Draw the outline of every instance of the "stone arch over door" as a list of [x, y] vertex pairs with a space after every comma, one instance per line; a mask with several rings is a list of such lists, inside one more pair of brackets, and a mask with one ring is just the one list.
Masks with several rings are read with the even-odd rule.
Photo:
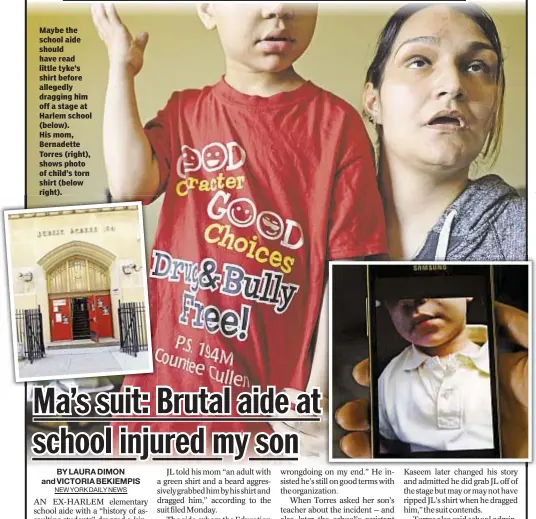
[[109, 269], [112, 264], [116, 259], [115, 255], [103, 248], [97, 245], [80, 241], [72, 241], [54, 249], [41, 258], [38, 262], [45, 272], [49, 272], [55, 267], [69, 259], [76, 256], [86, 258], [95, 263], [100, 264]]

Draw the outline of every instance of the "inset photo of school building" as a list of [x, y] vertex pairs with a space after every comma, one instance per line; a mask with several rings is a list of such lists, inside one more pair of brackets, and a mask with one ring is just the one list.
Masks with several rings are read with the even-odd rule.
[[141, 203], [128, 203], [9, 211], [5, 212], [6, 242], [16, 377], [17, 381], [59, 379], [103, 375], [152, 372], [144, 239]]

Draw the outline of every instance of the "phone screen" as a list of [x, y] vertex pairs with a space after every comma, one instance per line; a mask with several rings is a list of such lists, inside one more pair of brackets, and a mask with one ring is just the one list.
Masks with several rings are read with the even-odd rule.
[[372, 452], [375, 458], [500, 458], [495, 338], [494, 329], [492, 267], [488, 265], [417, 264], [397, 265], [368, 265], [368, 318], [370, 356]]

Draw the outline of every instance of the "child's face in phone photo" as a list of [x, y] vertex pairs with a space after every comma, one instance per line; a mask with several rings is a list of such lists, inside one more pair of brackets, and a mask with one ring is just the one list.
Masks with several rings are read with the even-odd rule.
[[395, 328], [403, 338], [417, 346], [426, 347], [436, 347], [446, 343], [458, 335], [465, 329], [467, 304], [472, 298], [423, 298], [419, 299], [405, 299], [385, 301], [388, 310]]

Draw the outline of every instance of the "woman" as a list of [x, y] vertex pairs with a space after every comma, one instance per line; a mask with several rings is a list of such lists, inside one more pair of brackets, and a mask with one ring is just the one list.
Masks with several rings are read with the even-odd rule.
[[[375, 124], [379, 142], [378, 159], [379, 181], [385, 209], [390, 255], [393, 260], [523, 260], [526, 256], [526, 210], [524, 200], [496, 175], [484, 176], [475, 181], [469, 180], [470, 168], [480, 162], [493, 164], [500, 148], [505, 84], [502, 49], [495, 24], [487, 13], [474, 4], [449, 6], [412, 4], [399, 9], [388, 21], [380, 36], [376, 53], [367, 73], [364, 100], [365, 115]], [[510, 415], [501, 417], [504, 457], [521, 458], [527, 455], [528, 352], [524, 351], [502, 355], [499, 364], [501, 399]], [[343, 428], [353, 432], [343, 437], [340, 448], [350, 457], [369, 457], [369, 439], [368, 428], [368, 401], [362, 400], [348, 403], [337, 410], [336, 419]], [[497, 320], [512, 340], [527, 348], [528, 315], [503, 304], [497, 308]], [[311, 450], [321, 451], [326, 441], [320, 424], [302, 426], [305, 433], [302, 443]], [[362, 384], [368, 384], [368, 362], [364, 361], [354, 369], [355, 379]], [[319, 387], [324, 383], [319, 375]]]
[[[490, 16], [477, 5], [409, 5], [400, 9], [389, 19], [380, 36], [376, 54], [368, 70], [364, 95], [364, 111], [376, 126], [379, 140], [379, 180], [385, 208], [390, 255], [392, 259], [437, 260], [521, 260], [526, 258], [526, 210], [524, 200], [496, 175], [486, 175], [474, 181], [469, 180], [470, 167], [480, 159], [493, 163], [499, 151], [503, 118], [504, 76], [502, 49], [496, 27]], [[528, 351], [515, 352], [499, 356], [499, 372], [503, 453], [505, 457], [522, 458], [528, 455]], [[345, 404], [337, 410], [335, 418], [342, 428], [352, 432], [341, 439], [341, 450], [351, 457], [368, 457], [370, 453], [368, 430], [368, 401], [356, 400]], [[526, 348], [528, 344], [528, 315], [507, 305], [496, 304], [497, 321], [511, 341]], [[354, 377], [359, 384], [368, 385], [368, 360], [355, 366]]]
[[375, 124], [379, 139], [378, 162], [380, 188], [384, 202], [390, 254], [392, 259], [436, 260], [521, 260], [526, 258], [526, 202], [497, 175], [486, 175], [474, 181], [469, 180], [470, 169], [477, 163], [493, 164], [500, 149], [505, 85], [502, 49], [496, 27], [490, 16], [478, 6], [472, 4], [467, 6], [409, 5], [398, 10], [388, 21], [380, 36], [376, 54], [367, 72], [364, 96], [364, 111], [369, 120]]

